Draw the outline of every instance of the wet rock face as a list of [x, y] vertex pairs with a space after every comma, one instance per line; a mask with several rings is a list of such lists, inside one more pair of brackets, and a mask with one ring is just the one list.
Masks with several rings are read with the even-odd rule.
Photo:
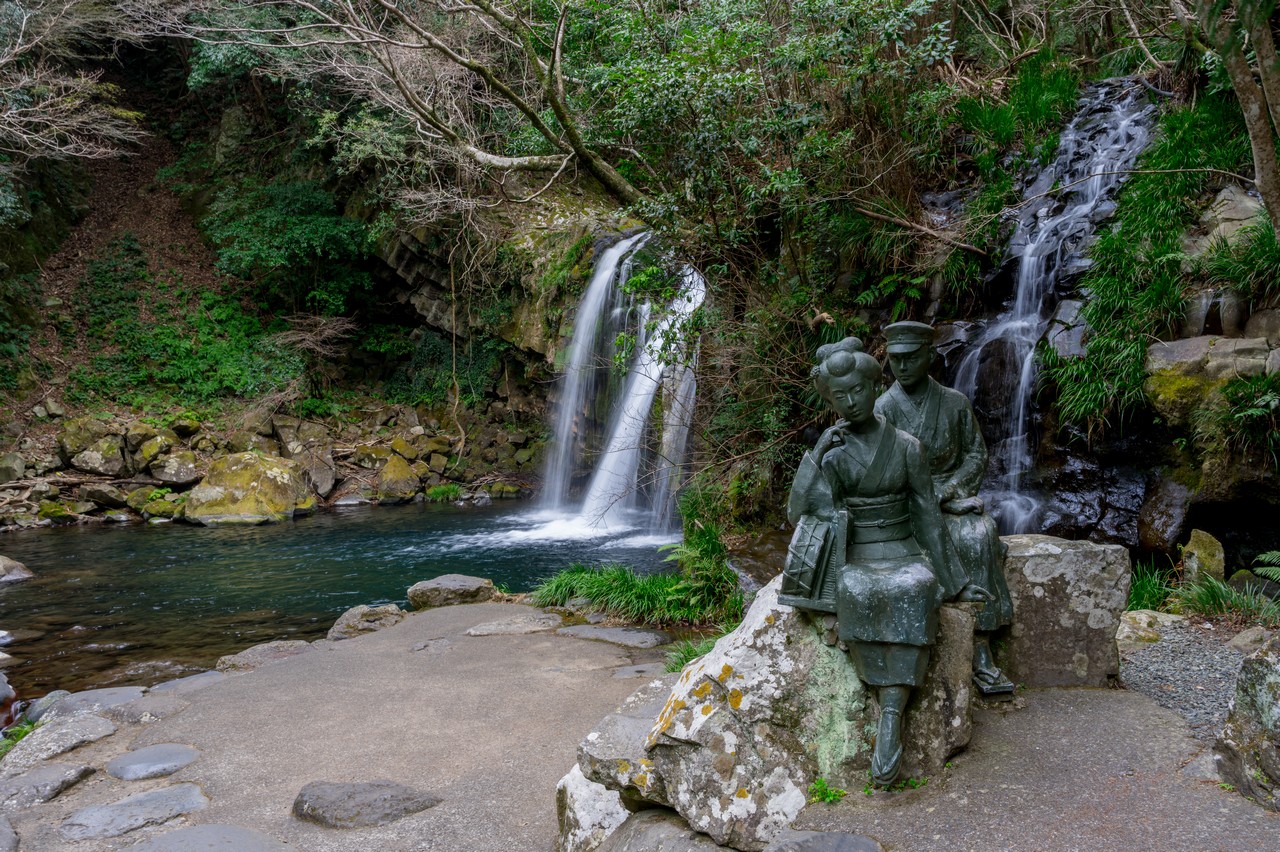
[[1173, 553], [1182, 536], [1193, 494], [1189, 487], [1169, 477], [1160, 477], [1148, 493], [1138, 516], [1138, 544], [1143, 549], [1149, 551]]
[[1041, 469], [1040, 489], [1045, 496], [1041, 529], [1045, 534], [1070, 539], [1081, 539], [1134, 546], [1138, 539], [1138, 519], [1146, 494], [1146, 474], [1135, 469], [1110, 465], [1096, 458], [1068, 454], [1061, 464]]
[[1280, 810], [1280, 635], [1272, 637], [1263, 647], [1244, 660], [1237, 682], [1236, 692], [1226, 724], [1215, 746], [1215, 758], [1220, 775], [1241, 794], [1252, 799], [1270, 810]]

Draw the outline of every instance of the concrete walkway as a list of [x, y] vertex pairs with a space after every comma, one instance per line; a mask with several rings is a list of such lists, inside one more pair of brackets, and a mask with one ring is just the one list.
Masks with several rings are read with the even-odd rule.
[[[9, 814], [26, 850], [123, 850], [191, 825], [220, 824], [250, 828], [298, 850], [445, 850], [449, 852], [550, 851], [556, 838], [554, 784], [575, 763], [577, 743], [646, 678], [629, 667], [658, 659], [661, 651], [631, 651], [614, 645], [551, 634], [467, 636], [470, 627], [540, 611], [511, 604], [478, 604], [413, 613], [395, 626], [266, 665], [176, 697], [153, 693], [139, 700], [163, 719], [128, 723], [129, 704], [107, 712], [120, 727], [116, 734], [56, 758], [58, 762], [93, 765], [99, 771], [51, 801]], [[947, 772], [920, 790], [868, 796], [855, 789], [838, 805], [810, 805], [796, 827], [857, 832], [875, 837], [891, 850], [1280, 850], [1280, 818], [1217, 786], [1206, 768], [1207, 757], [1180, 717], [1135, 693], [1118, 690], [1047, 690], [1027, 693], [1015, 707], [977, 712], [974, 741]], [[384, 826], [345, 830], [319, 827], [292, 817], [290, 808], [301, 787], [313, 781], [359, 782], [386, 779], [441, 797], [441, 804]], [[57, 832], [64, 820], [79, 809], [189, 782], [199, 786], [209, 805], [164, 825], [139, 829], [115, 838], [70, 842]], [[168, 778], [123, 782], [102, 771], [108, 761], [134, 748], [173, 742], [198, 748], [198, 758]], [[166, 847], [251, 850], [245, 845]]]

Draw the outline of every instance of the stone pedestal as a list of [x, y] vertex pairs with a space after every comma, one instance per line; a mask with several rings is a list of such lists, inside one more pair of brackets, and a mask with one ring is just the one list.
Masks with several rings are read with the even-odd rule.
[[996, 642], [997, 659], [1013, 682], [1032, 687], [1109, 686], [1119, 674], [1119, 659], [1115, 638], [1121, 614], [1126, 610], [1130, 580], [1130, 562], [1127, 550], [1119, 545], [1074, 541], [1040, 535], [1017, 535], [1002, 537], [1008, 548], [1004, 569], [1014, 606], [1014, 617], [1007, 642]]

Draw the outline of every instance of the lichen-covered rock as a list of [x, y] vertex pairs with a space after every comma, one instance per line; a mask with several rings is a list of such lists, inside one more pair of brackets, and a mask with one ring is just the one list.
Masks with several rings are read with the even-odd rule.
[[359, 605], [348, 610], [341, 615], [327, 633], [326, 638], [332, 641], [347, 639], [363, 634], [373, 632], [399, 623], [406, 613], [393, 603], [377, 606]]
[[631, 814], [623, 804], [618, 793], [586, 778], [577, 764], [557, 784], [556, 801], [559, 830], [556, 852], [594, 852]]
[[1224, 582], [1225, 556], [1223, 546], [1217, 539], [1208, 533], [1198, 529], [1193, 529], [1187, 544], [1183, 549], [1183, 571], [1185, 580], [1193, 581], [1202, 574]]
[[725, 848], [707, 836], [691, 829], [687, 823], [676, 814], [663, 808], [653, 808], [634, 813], [602, 844], [597, 849], [601, 852], [719, 852]]
[[123, 438], [117, 435], [109, 435], [100, 439], [71, 458], [69, 465], [79, 471], [112, 477], [120, 477], [126, 474], [129, 468], [123, 452], [124, 443]]
[[314, 501], [297, 465], [292, 461], [250, 453], [239, 453], [220, 458], [212, 463], [204, 480], [187, 494], [186, 520], [206, 525], [229, 524], [257, 524], [281, 521], [314, 509]]
[[935, 776], [943, 770], [948, 758], [967, 746], [972, 736], [972, 681], [975, 616], [973, 604], [950, 604], [940, 608], [937, 641], [931, 650], [929, 666], [924, 683], [913, 691], [904, 719], [904, 777], [920, 777]]
[[14, 583], [34, 577], [33, 572], [22, 563], [7, 557], [0, 555], [0, 584]]
[[377, 498], [379, 502], [391, 504], [409, 502], [420, 491], [420, 480], [408, 461], [400, 455], [394, 453], [378, 472], [377, 483]]
[[1215, 745], [1215, 758], [1220, 776], [1240, 793], [1271, 810], [1280, 810], [1280, 633], [1243, 661], [1225, 727]]
[[1014, 605], [1014, 620], [1003, 662], [1010, 677], [1029, 686], [1107, 686], [1118, 676], [1119, 662], [1115, 638], [1121, 613], [1126, 610], [1130, 578], [1130, 559], [1123, 546], [1061, 539], [1042, 535], [1016, 535], [1003, 537], [1009, 549], [1005, 562], [1005, 572]]
[[1233, 378], [1260, 375], [1265, 372], [1268, 349], [1265, 338], [1232, 339], [1216, 336], [1201, 336], [1151, 344], [1147, 352], [1146, 369], [1149, 375], [1144, 386], [1152, 406], [1171, 425], [1185, 427], [1193, 424], [1193, 416], [1224, 383]]
[[108, 508], [124, 508], [127, 504], [127, 494], [120, 489], [113, 486], [101, 483], [87, 483], [80, 487], [80, 497]]
[[110, 424], [92, 417], [82, 417], [62, 422], [62, 428], [57, 438], [58, 450], [64, 464], [70, 464], [72, 459], [89, 448], [100, 440], [117, 433], [115, 427]]
[[188, 450], [178, 450], [156, 459], [150, 463], [149, 469], [152, 476], [162, 484], [174, 486], [186, 486], [199, 481], [201, 476], [195, 454]]
[[254, 431], [239, 431], [229, 436], [227, 440], [227, 450], [232, 453], [249, 452], [256, 452], [266, 455], [276, 456], [281, 455], [281, 445], [272, 438], [264, 436]]
[[336, 483], [336, 467], [332, 452], [332, 445], [327, 443], [309, 443], [307, 444], [295, 444], [291, 457], [302, 468], [304, 477], [316, 493], [323, 498], [331, 493]]
[[134, 452], [135, 462], [141, 469], [150, 465], [152, 461], [179, 445], [180, 441], [176, 434], [170, 430], [154, 430], [150, 437], [146, 438]]
[[479, 603], [491, 600], [498, 593], [491, 580], [459, 574], [448, 574], [425, 581], [420, 582], [409, 588], [407, 592], [409, 602], [416, 610], [461, 604]]

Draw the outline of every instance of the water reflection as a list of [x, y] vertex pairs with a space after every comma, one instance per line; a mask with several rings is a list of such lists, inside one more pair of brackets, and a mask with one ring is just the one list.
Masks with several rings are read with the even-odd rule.
[[322, 637], [338, 614], [359, 603], [404, 602], [405, 589], [414, 582], [452, 572], [485, 576], [518, 592], [570, 562], [621, 561], [646, 570], [657, 567], [662, 559], [650, 542], [622, 542], [608, 537], [585, 540], [528, 539], [511, 533], [529, 528], [524, 508], [499, 505], [484, 509], [420, 505], [343, 510], [269, 527], [206, 529], [178, 525], [63, 529], [13, 533], [0, 537], [0, 551], [30, 566], [36, 578], [0, 590], [0, 630], [12, 632], [14, 640], [2, 649], [20, 661], [5, 671], [11, 683], [29, 698], [53, 689], [146, 683], [209, 668], [220, 656], [266, 640]]

